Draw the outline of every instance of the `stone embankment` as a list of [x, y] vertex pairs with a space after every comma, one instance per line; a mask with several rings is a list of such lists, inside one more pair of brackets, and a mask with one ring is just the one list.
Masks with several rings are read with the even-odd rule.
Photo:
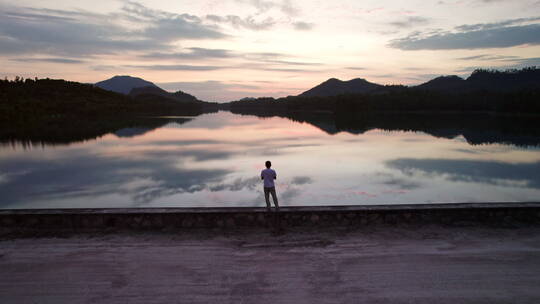
[[540, 224], [540, 203], [467, 203], [463, 204], [440, 204], [353, 206], [287, 207], [282, 207], [279, 213], [268, 213], [265, 208], [156, 208], [138, 209], [134, 208], [122, 209], [118, 208], [92, 209], [28, 209], [0, 210], [0, 235], [68, 232], [110, 232], [131, 230], [142, 231], [172, 231], [198, 228], [215, 229], [226, 229], [248, 227], [271, 227], [277, 225], [281, 227], [334, 227], [349, 226], [353, 227], [389, 225], [395, 226], [426, 225], [434, 224], [452, 226], [484, 225], [506, 227]]

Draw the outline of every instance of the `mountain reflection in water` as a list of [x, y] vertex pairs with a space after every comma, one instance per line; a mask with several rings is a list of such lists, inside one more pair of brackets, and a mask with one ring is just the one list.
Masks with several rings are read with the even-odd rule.
[[[266, 160], [271, 160], [278, 174], [277, 193], [283, 205], [401, 204], [410, 203], [492, 201], [531, 201], [540, 196], [540, 129], [534, 118], [479, 115], [381, 115], [338, 117], [326, 114], [297, 114], [285, 113], [237, 115], [225, 111], [193, 117], [159, 118], [140, 118], [111, 122], [80, 122], [79, 126], [53, 125], [37, 130], [27, 127], [2, 132], [0, 151], [0, 208], [214, 206], [264, 206], [261, 183], [258, 175]], [[39, 144], [39, 150], [30, 148]]]

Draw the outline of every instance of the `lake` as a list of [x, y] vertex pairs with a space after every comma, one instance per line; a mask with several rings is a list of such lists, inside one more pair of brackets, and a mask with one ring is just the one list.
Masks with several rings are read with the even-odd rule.
[[[240, 115], [224, 111], [193, 117], [155, 118], [160, 122], [151, 127], [131, 126], [94, 138], [60, 143], [9, 140], [0, 146], [0, 208], [176, 207], [265, 206], [260, 175], [266, 160], [271, 160], [277, 173], [276, 189], [281, 206], [318, 205], [345, 205], [474, 202], [510, 202], [537, 201], [540, 196], [540, 151], [536, 135], [514, 135], [511, 127], [501, 127], [494, 131], [483, 129], [475, 133], [459, 124], [454, 127], [442, 126], [432, 132], [420, 131], [416, 128], [348, 126], [325, 117], [305, 119]], [[411, 119], [416, 123], [423, 120]]]

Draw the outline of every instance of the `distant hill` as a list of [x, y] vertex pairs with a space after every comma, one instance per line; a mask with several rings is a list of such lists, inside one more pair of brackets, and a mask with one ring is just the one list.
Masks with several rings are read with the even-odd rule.
[[501, 91], [505, 92], [509, 91], [534, 88], [535, 89], [540, 89], [540, 68], [531, 67], [518, 70], [497, 71], [495, 70], [475, 70], [466, 80], [469, 89], [478, 90]]
[[369, 93], [375, 91], [384, 87], [384, 86], [377, 84], [369, 82], [364, 79], [358, 78], [347, 81], [343, 81], [335, 78], [332, 78], [318, 85], [311, 89], [306, 91], [298, 96], [305, 97], [323, 97], [340, 95], [345, 94], [350, 94]]
[[106, 90], [128, 95], [135, 98], [148, 100], [166, 99], [182, 102], [198, 102], [199, 100], [194, 96], [182, 91], [178, 91], [174, 93], [167, 92], [153, 83], [137, 77], [125, 76], [115, 76], [111, 78], [97, 83], [94, 85]]
[[176, 101], [183, 102], [196, 102], [199, 100], [195, 97], [187, 93], [180, 91], [173, 93], [168, 92], [156, 86], [148, 86], [144, 87], [134, 88], [129, 92], [130, 97], [139, 98], [149, 95], [159, 96]]
[[[355, 113], [394, 112], [392, 113], [421, 112], [468, 112], [515, 113], [540, 114], [540, 68], [531, 67], [518, 70], [507, 70], [503, 71], [489, 70], [476, 70], [465, 80], [456, 76], [445, 76], [439, 77], [418, 86], [409, 87], [397, 85], [389, 85], [383, 86], [371, 83], [361, 79], [344, 82], [337, 79], [331, 79], [312, 89], [298, 96], [290, 96], [276, 99], [272, 98], [258, 98], [254, 100], [240, 100], [231, 102], [229, 108], [236, 113], [255, 113], [259, 115], [268, 115], [278, 112], [317, 112], [338, 113], [344, 115]], [[354, 89], [364, 93], [350, 93]]]
[[[462, 93], [478, 91], [503, 92], [509, 92], [524, 89], [540, 89], [540, 69], [533, 67], [516, 70], [510, 70], [502, 71], [477, 69], [468, 78], [464, 79], [456, 75], [442, 76], [438, 77], [416, 86], [412, 86], [407, 88], [414, 90], [435, 91], [443, 93]], [[298, 95], [298, 97], [328, 97], [340, 95], [363, 94], [385, 94], [403, 90], [408, 87], [383, 85], [372, 83], [364, 79], [358, 78], [347, 81], [343, 81], [335, 78], [332, 78]]]
[[183, 101], [198, 101], [198, 99], [194, 96], [190, 94], [184, 92], [180, 90], [178, 91], [172, 94], [172, 95], [176, 100]]
[[95, 86], [99, 87], [103, 89], [127, 95], [135, 88], [148, 87], [158, 87], [151, 82], [145, 80], [137, 77], [125, 76], [115, 76], [109, 79], [95, 83]]
[[463, 79], [455, 75], [451, 75], [449, 76], [442, 76], [438, 77], [420, 85], [414, 87], [414, 88], [426, 90], [447, 91], [457, 90], [455, 89], [462, 90], [466, 85], [466, 81]]
[[540, 88], [540, 69], [533, 67], [519, 70], [495, 71], [497, 70], [475, 70], [466, 80], [454, 75], [438, 77], [420, 85], [411, 88], [433, 91], [449, 93], [460, 93], [476, 91], [507, 92], [524, 89], [536, 89]]
[[[175, 99], [158, 96], [151, 94], [146, 94], [144, 98], [135, 98], [122, 94], [102, 89], [94, 85], [71, 82], [63, 80], [43, 79], [26, 79], [18, 78], [14, 81], [6, 80], [0, 80], [0, 122], [26, 121], [65, 120], [69, 119], [104, 118], [118, 117], [120, 115], [179, 115], [200, 114], [204, 105], [200, 102], [179, 102]], [[0, 124], [0, 129], [4, 125]]]

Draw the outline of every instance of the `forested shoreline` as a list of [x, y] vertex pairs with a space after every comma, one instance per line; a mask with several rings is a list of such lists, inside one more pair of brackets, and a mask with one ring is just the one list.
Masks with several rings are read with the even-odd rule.
[[20, 120], [44, 120], [68, 118], [95, 118], [122, 115], [175, 115], [200, 114], [203, 104], [199, 102], [178, 102], [157, 96], [151, 99], [145, 98], [136, 98], [102, 89], [90, 84], [85, 84], [63, 80], [43, 79], [23, 79], [18, 77], [14, 80], [0, 80], [0, 120], [13, 122]]
[[[0, 142], [23, 141], [41, 143], [66, 143], [94, 138], [126, 128], [142, 128], [152, 129], [163, 125], [167, 120], [150, 118], [158, 116], [194, 116], [220, 110], [228, 110], [236, 114], [247, 114], [262, 117], [278, 116], [311, 124], [331, 134], [341, 131], [359, 133], [375, 128], [393, 130], [413, 130], [436, 134], [467, 125], [463, 134], [473, 134], [475, 130], [488, 135], [488, 129], [496, 130], [502, 140], [521, 145], [537, 145], [540, 129], [537, 117], [540, 113], [540, 72], [537, 67], [509, 72], [483, 71], [473, 73], [469, 79], [474, 78], [464, 89], [451, 91], [435, 90], [446, 79], [436, 79], [419, 87], [384, 86], [371, 93], [319, 97], [315, 96], [292, 96], [281, 98], [261, 98], [237, 101], [218, 105], [197, 100], [179, 101], [165, 96], [145, 93], [133, 96], [108, 91], [90, 84], [48, 79], [30, 79], [0, 80]], [[476, 143], [499, 142], [496, 138], [479, 135]], [[508, 116], [508, 119], [470, 116], [474, 114]], [[487, 90], [488, 84], [497, 86], [497, 90]], [[468, 123], [469, 119], [479, 119], [478, 123]], [[317, 113], [327, 113], [324, 119]]]
[[334, 96], [290, 96], [276, 99], [268, 97], [246, 100], [232, 101], [229, 106], [235, 112], [250, 111], [289, 111], [293, 112], [314, 111], [322, 111], [340, 114], [382, 112], [487, 112], [504, 114], [535, 113], [540, 114], [540, 69], [533, 67], [520, 70], [498, 71], [476, 70], [460, 87], [443, 87], [444, 79], [436, 79], [423, 85], [415, 87], [407, 87], [399, 85], [390, 85], [379, 88], [369, 93], [355, 94], [342, 94]]
[[[0, 80], [0, 142], [8, 143], [17, 141], [31, 143], [61, 144], [91, 139], [126, 128], [156, 128], [165, 124], [171, 120], [151, 118], [157, 116], [196, 116], [205, 112], [216, 111], [211, 105], [200, 101], [186, 102], [179, 102], [162, 96], [142, 95], [135, 97], [109, 91], [91, 85], [62, 80], [42, 79], [23, 79], [18, 77], [14, 80]], [[176, 122], [184, 122], [176, 118]]]

